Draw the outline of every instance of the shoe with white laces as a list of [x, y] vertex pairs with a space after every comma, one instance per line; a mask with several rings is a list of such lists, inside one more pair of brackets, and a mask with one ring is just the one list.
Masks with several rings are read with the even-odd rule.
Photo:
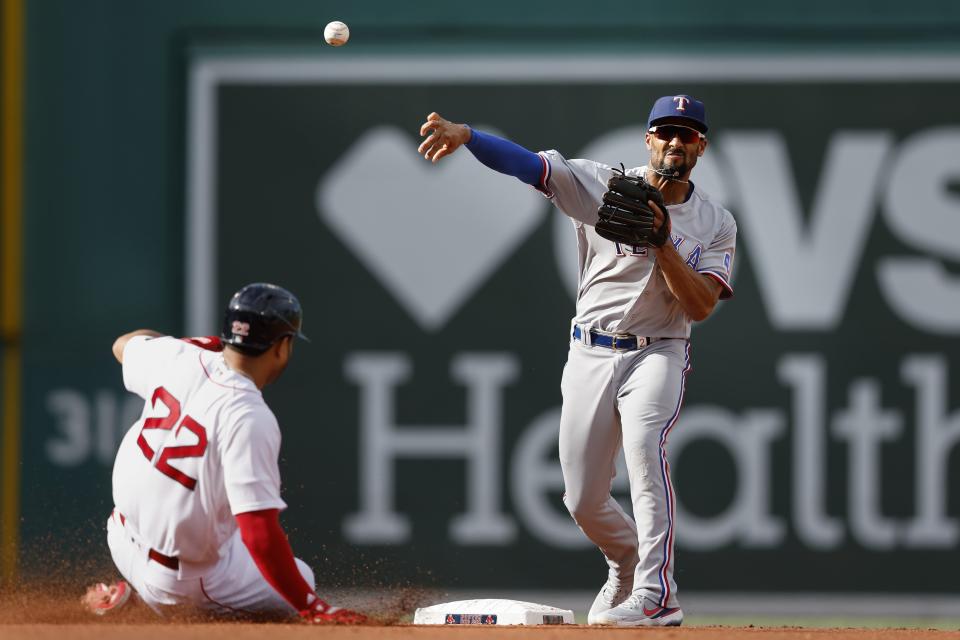
[[593, 621], [588, 620], [590, 624], [621, 626], [680, 626], [683, 619], [683, 612], [679, 607], [669, 608], [659, 606], [640, 594], [632, 594], [621, 605], [595, 615]]
[[119, 580], [109, 585], [101, 582], [89, 587], [81, 601], [87, 610], [97, 615], [103, 615], [123, 607], [128, 601], [133, 590], [125, 580]]
[[633, 583], [632, 572], [627, 580], [621, 580], [616, 574], [611, 573], [606, 582], [596, 597], [588, 613], [588, 624], [602, 624], [597, 621], [597, 616], [619, 605], [629, 597], [632, 591]]

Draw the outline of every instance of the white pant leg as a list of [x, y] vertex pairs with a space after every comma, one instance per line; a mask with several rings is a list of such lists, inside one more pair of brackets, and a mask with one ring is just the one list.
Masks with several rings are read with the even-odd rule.
[[141, 552], [140, 547], [126, 534], [117, 514], [112, 513], [107, 522], [107, 542], [115, 565], [123, 577], [136, 592], [141, 592], [141, 579], [146, 561], [146, 554]]
[[[237, 531], [227, 544], [220, 562], [215, 569], [201, 579], [200, 584], [204, 608], [226, 613], [235, 611], [257, 613], [296, 614], [297, 612], [264, 578]], [[315, 588], [314, 573], [306, 563], [297, 558], [296, 563], [301, 574], [311, 588]]]
[[164, 607], [193, 603], [196, 586], [187, 581], [178, 581], [176, 572], [156, 564], [148, 559], [149, 549], [142, 546], [126, 531], [118, 515], [114, 511], [107, 523], [107, 535], [108, 543], [114, 563], [121, 574], [145, 604], [158, 613], [162, 613]]
[[616, 406], [615, 371], [621, 356], [603, 347], [590, 347], [572, 341], [561, 384], [563, 399], [559, 436], [559, 453], [565, 488], [564, 503], [581, 530], [600, 548], [607, 560], [611, 573], [626, 578], [632, 573], [637, 563], [637, 535], [634, 523], [611, 495], [610, 491], [621, 441], [621, 428]]
[[[108, 545], [117, 568], [146, 604], [160, 614], [170, 607], [192, 607], [216, 613], [262, 613], [295, 614], [295, 610], [266, 582], [243, 543], [238, 530], [225, 546], [225, 550], [218, 564], [202, 577], [181, 579], [176, 572], [148, 559], [148, 551], [125, 533], [117, 516], [108, 520]], [[306, 563], [295, 558], [300, 573], [311, 587], [315, 588], [314, 573]]]
[[667, 437], [679, 414], [689, 362], [689, 343], [682, 340], [665, 340], [654, 344], [640, 352], [630, 370], [625, 373], [618, 397], [623, 427], [623, 444], [630, 483], [634, 517], [637, 529], [639, 563], [635, 570], [634, 592], [640, 592], [663, 607], [678, 607], [674, 577], [675, 499], [666, 452]]

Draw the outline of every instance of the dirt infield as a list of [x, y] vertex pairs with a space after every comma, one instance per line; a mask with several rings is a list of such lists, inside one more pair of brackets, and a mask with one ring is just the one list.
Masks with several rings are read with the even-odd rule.
[[290, 624], [201, 623], [195, 624], [114, 624], [103, 620], [86, 624], [58, 625], [54, 624], [0, 625], [0, 635], [6, 640], [51, 640], [63, 638], [101, 640], [181, 640], [194, 639], [217, 640], [289, 640], [307, 638], [319, 638], [335, 640], [450, 640], [466, 640], [502, 638], [513, 640], [616, 640], [636, 637], [678, 640], [729, 640], [733, 639], [778, 640], [908, 640], [960, 638], [960, 632], [903, 629], [830, 629], [706, 627], [695, 627], [671, 629], [615, 629], [579, 626], [557, 627], [428, 627], [403, 625], [348, 627], [313, 627]]
[[199, 638], [206, 640], [281, 640], [305, 638], [319, 638], [339, 640], [433, 640], [448, 639], [465, 640], [503, 638], [514, 640], [615, 640], [638, 636], [678, 640], [878, 640], [960, 639], [960, 632], [928, 629], [836, 629], [789, 627], [688, 626], [668, 629], [622, 629], [589, 627], [581, 625], [557, 627], [415, 626], [408, 623], [412, 612], [418, 604], [415, 593], [396, 593], [382, 599], [377, 611], [379, 624], [347, 627], [302, 625], [296, 622], [278, 623], [215, 621], [204, 615], [184, 615], [177, 619], [159, 618], [141, 603], [133, 601], [121, 610], [100, 619], [81, 609], [79, 599], [82, 588], [34, 588], [0, 592], [0, 640], [58, 640], [62, 638], [102, 640], [175, 640]]

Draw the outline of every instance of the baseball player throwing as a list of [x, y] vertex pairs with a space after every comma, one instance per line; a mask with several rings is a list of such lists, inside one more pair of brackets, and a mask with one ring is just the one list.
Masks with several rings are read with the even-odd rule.
[[314, 572], [301, 560], [295, 559], [278, 519], [286, 505], [280, 496], [279, 452], [281, 436], [277, 420], [262, 398], [261, 389], [278, 378], [289, 362], [295, 337], [301, 337], [301, 304], [291, 292], [271, 284], [251, 284], [236, 292], [226, 309], [222, 337], [178, 339], [144, 329], [118, 337], [112, 351], [122, 366], [124, 385], [146, 401], [142, 415], [121, 441], [113, 472], [114, 509], [107, 523], [107, 540], [115, 565], [126, 580], [90, 588], [84, 600], [93, 612], [103, 613], [124, 604], [133, 589], [146, 604], [160, 614], [180, 605], [220, 614], [299, 614], [309, 622], [362, 622], [362, 615], [327, 604], [314, 593]]
[[[580, 529], [603, 551], [609, 567], [608, 578], [589, 610], [589, 624], [662, 626], [679, 625], [683, 620], [674, 579], [675, 499], [666, 453], [667, 436], [677, 420], [690, 367], [690, 323], [707, 319], [720, 298], [732, 296], [731, 277], [737, 227], [731, 214], [690, 182], [691, 172], [707, 148], [707, 122], [704, 103], [684, 94], [656, 99], [649, 116], [645, 142], [650, 155], [649, 165], [621, 171], [587, 159], [568, 160], [555, 150], [534, 153], [509, 141], [448, 121], [433, 112], [422, 126], [419, 152], [434, 163], [464, 145], [487, 167], [514, 176], [538, 189], [574, 222], [579, 246], [579, 283], [575, 318], [572, 322], [568, 360], [562, 378], [563, 403], [559, 433], [559, 452], [565, 487], [564, 502]], [[633, 517], [624, 512], [610, 494], [616, 455], [623, 446], [630, 482]]]

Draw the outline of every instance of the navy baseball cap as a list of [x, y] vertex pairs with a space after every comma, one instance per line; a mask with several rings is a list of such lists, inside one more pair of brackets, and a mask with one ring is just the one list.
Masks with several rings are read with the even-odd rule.
[[648, 128], [654, 126], [661, 120], [670, 119], [675, 122], [679, 120], [684, 120], [693, 128], [706, 135], [708, 128], [704, 103], [688, 95], [675, 95], [673, 96], [665, 96], [657, 99], [652, 108], [648, 120]]

